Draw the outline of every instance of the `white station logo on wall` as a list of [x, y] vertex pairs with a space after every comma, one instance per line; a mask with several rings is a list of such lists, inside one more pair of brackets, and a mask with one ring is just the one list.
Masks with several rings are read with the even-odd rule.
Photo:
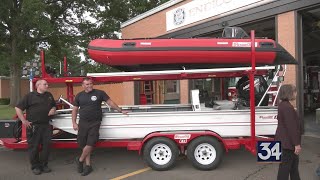
[[179, 8], [174, 12], [173, 16], [175, 17], [173, 17], [174, 25], [178, 26], [184, 23], [185, 17], [185, 13], [184, 9], [180, 8]]
[[208, 18], [213, 17], [220, 18], [229, 14], [235, 13], [241, 11], [270, 2], [277, 0], [193, 0], [193, 1], [171, 10], [166, 13], [166, 30], [169, 31], [189, 24]]

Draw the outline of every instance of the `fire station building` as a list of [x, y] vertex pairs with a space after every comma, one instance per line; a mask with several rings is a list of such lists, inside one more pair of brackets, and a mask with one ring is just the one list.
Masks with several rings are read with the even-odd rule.
[[[237, 0], [171, 0], [149, 11], [139, 15], [121, 24], [122, 35], [122, 39], [143, 38], [190, 38], [213, 37], [221, 37], [224, 27], [231, 26], [242, 27], [249, 35], [251, 30], [255, 30], [256, 37], [267, 37], [275, 40], [285, 48], [297, 60], [299, 65], [288, 65], [286, 75], [284, 79], [285, 83], [291, 83], [296, 85], [298, 90], [297, 107], [299, 114], [303, 115], [304, 109], [309, 110], [313, 110], [320, 107], [320, 94], [319, 90], [320, 70], [320, 2], [316, 0]], [[207, 93], [212, 97], [216, 99], [228, 99], [228, 88], [232, 88], [235, 84], [236, 79], [232, 79], [226, 80], [218, 78], [207, 79], [181, 80], [151, 81], [131, 83], [131, 87], [135, 89], [132, 101], [134, 104], [153, 103], [183, 103], [181, 104], [189, 103], [189, 91], [192, 89], [200, 89], [200, 98], [203, 93]]]

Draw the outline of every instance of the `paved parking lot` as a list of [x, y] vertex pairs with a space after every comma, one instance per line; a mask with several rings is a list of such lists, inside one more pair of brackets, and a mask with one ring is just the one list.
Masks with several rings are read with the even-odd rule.
[[[79, 151], [75, 149], [56, 149], [52, 150], [52, 154], [50, 160], [49, 165], [54, 171], [48, 174], [42, 174], [38, 176], [33, 175], [27, 160], [27, 152], [24, 150], [10, 150], [0, 147], [0, 180], [33, 179], [57, 180], [58, 179], [65, 180], [80, 179], [109, 179], [148, 180], [152, 179], [171, 180], [187, 180], [200, 179], [204, 180], [208, 179], [227, 180], [271, 180], [276, 178], [278, 164], [260, 164], [256, 163], [256, 158], [244, 149], [231, 151], [225, 155], [224, 159], [220, 166], [216, 169], [211, 171], [201, 171], [194, 169], [189, 161], [184, 157], [180, 157], [176, 165], [172, 170], [159, 172], [160, 171], [154, 171], [147, 167], [136, 151], [128, 151], [124, 149], [96, 149], [93, 158], [93, 164], [94, 172], [86, 177], [82, 177], [76, 172], [74, 160]], [[312, 137], [303, 137], [303, 151], [300, 158], [300, 172], [302, 180], [319, 180], [319, 177], [316, 178], [315, 171], [320, 162], [320, 139]]]

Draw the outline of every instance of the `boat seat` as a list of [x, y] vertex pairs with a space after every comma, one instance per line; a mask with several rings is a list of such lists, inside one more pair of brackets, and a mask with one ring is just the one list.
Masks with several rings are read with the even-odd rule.
[[195, 90], [191, 90], [191, 102], [193, 111], [201, 111], [200, 105], [199, 90], [200, 89], [193, 89]]

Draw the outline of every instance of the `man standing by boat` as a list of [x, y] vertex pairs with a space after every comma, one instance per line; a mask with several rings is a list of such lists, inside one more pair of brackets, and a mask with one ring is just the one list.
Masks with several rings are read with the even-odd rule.
[[[29, 158], [30, 160], [32, 172], [36, 175], [43, 173], [48, 173], [52, 171], [48, 168], [49, 146], [51, 141], [52, 131], [51, 126], [49, 122], [51, 118], [50, 116], [54, 115], [56, 110], [56, 105], [53, 97], [51, 93], [47, 92], [48, 86], [47, 81], [43, 80], [38, 80], [35, 85], [36, 85], [36, 91], [28, 93], [15, 107], [16, 113], [22, 122], [27, 128], [27, 137]], [[22, 111], [26, 110], [26, 119], [24, 116]], [[41, 143], [41, 152], [39, 152], [39, 146]]]
[[[78, 131], [78, 137], [77, 139], [79, 146], [82, 150], [81, 156], [76, 158], [77, 168], [78, 172], [83, 176], [90, 174], [93, 170], [91, 164], [90, 156], [94, 146], [99, 138], [99, 132], [100, 126], [102, 119], [102, 114], [101, 103], [104, 101], [109, 105], [120, 113], [127, 114], [127, 112], [123, 112], [121, 108], [117, 104], [113, 102], [107, 94], [103, 91], [97, 89], [93, 89], [93, 82], [91, 78], [87, 77], [82, 80], [82, 86], [84, 90], [76, 95], [73, 108], [72, 115], [72, 121], [74, 130]], [[78, 111], [79, 109], [79, 124], [76, 122]], [[85, 166], [83, 165], [85, 161]]]

